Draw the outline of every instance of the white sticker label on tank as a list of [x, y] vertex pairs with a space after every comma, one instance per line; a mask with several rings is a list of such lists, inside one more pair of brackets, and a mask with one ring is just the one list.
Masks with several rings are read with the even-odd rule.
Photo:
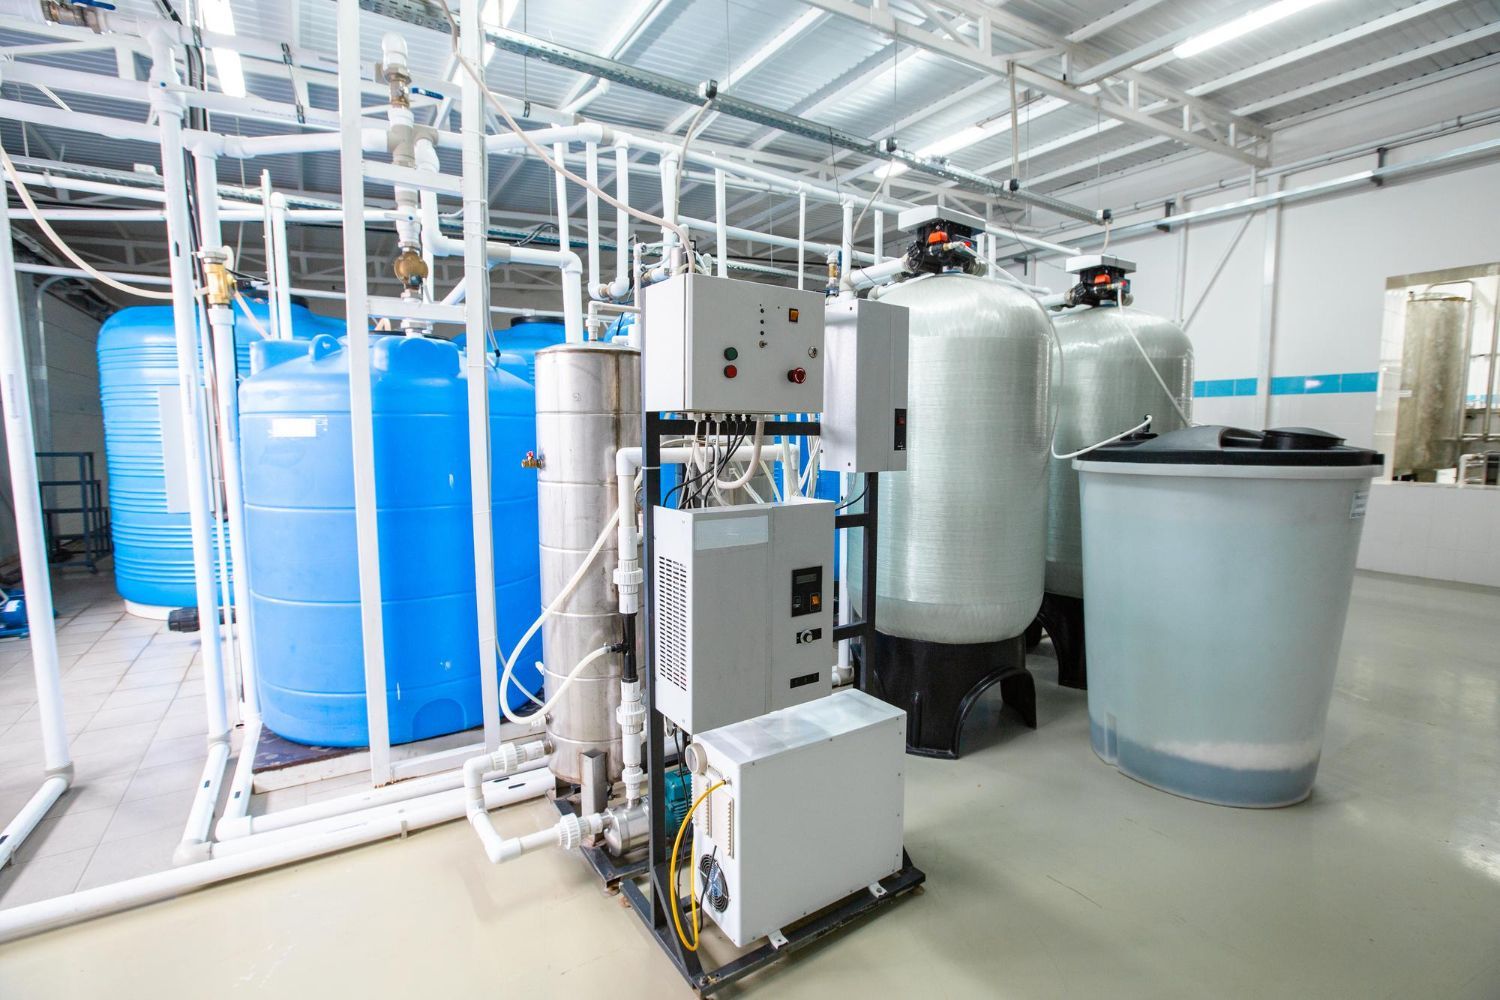
[[280, 417], [272, 419], [269, 433], [271, 438], [316, 438], [322, 430], [326, 428], [326, 417]]
[[1368, 486], [1356, 491], [1353, 496], [1349, 515], [1351, 519], [1360, 519], [1365, 516], [1368, 505], [1370, 491]]

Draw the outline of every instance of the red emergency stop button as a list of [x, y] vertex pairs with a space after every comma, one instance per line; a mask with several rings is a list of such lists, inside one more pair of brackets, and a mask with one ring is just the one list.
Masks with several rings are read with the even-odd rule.
[[787, 376], [789, 381], [795, 384], [804, 384], [807, 374], [804, 368], [799, 367], [788, 371]]
[[723, 373], [726, 378], [732, 379], [737, 376], [737, 366], [732, 364], [724, 366]]

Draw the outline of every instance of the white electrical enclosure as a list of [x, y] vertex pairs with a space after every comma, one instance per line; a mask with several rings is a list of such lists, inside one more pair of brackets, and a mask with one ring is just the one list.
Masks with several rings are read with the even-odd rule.
[[646, 410], [707, 413], [817, 413], [823, 409], [824, 296], [820, 293], [686, 272], [648, 286], [642, 294], [644, 351], [643, 399]]
[[655, 704], [661, 713], [688, 733], [696, 733], [822, 697], [830, 692], [834, 652], [832, 609], [834, 503], [795, 497], [784, 504], [756, 504], [683, 510], [657, 507], [653, 520], [655, 599], [652, 633], [655, 655]]
[[697, 868], [704, 909], [736, 946], [742, 947], [894, 874], [903, 866], [904, 757], [906, 717], [903, 711], [860, 691], [848, 689], [831, 696], [698, 735], [694, 739], [694, 756], [707, 762], [705, 773], [694, 775], [694, 799], [719, 779], [728, 783], [712, 793], [696, 813], [693, 863]]
[[840, 299], [829, 304], [825, 316], [826, 359], [821, 462], [823, 470], [849, 473], [905, 470], [907, 437], [908, 311], [905, 307], [868, 299]]

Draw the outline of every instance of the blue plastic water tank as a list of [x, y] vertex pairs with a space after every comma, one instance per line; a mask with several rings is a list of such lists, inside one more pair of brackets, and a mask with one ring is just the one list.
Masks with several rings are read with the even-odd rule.
[[[367, 742], [346, 352], [334, 337], [317, 336], [294, 357], [287, 358], [291, 345], [270, 342], [253, 349], [253, 374], [240, 389], [241, 427], [252, 604], [262, 714], [267, 726], [288, 739], [317, 745], [358, 746]], [[372, 403], [390, 740], [400, 744], [478, 726], [483, 721], [477, 638], [465, 377], [457, 348], [445, 341], [382, 336], [371, 342]], [[497, 620], [500, 648], [507, 653], [540, 609], [535, 476], [520, 466], [520, 456], [534, 448], [534, 390], [506, 372], [490, 370], [490, 390]], [[518, 659], [517, 680], [534, 691], [540, 684], [536, 639]], [[518, 707], [525, 695], [512, 689], [509, 703]]]
[[[169, 511], [161, 407], [163, 389], [169, 406], [177, 406], [178, 369], [171, 306], [132, 306], [111, 315], [100, 330], [97, 346], [117, 590], [125, 600], [141, 605], [170, 608], [197, 606], [189, 516], [186, 510]], [[248, 374], [250, 345], [262, 338], [244, 314], [244, 306], [236, 306], [236, 356], [240, 376]], [[294, 337], [310, 337], [313, 330], [325, 330], [329, 323], [299, 306], [293, 306]], [[247, 300], [253, 320], [268, 329], [269, 319], [266, 303]]]
[[565, 342], [565, 327], [559, 320], [545, 317], [518, 316], [512, 319], [508, 330], [497, 332], [499, 348], [502, 352], [520, 355], [525, 361], [527, 372], [526, 380], [535, 384], [535, 355], [537, 351]]

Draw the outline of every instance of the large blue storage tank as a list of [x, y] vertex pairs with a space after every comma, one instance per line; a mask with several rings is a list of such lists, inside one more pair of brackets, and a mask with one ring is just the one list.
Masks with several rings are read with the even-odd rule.
[[565, 326], [554, 318], [519, 316], [511, 320], [509, 329], [498, 335], [499, 348], [502, 352], [519, 355], [524, 359], [528, 373], [527, 380], [535, 385], [535, 355], [538, 351], [565, 342]]
[[[197, 606], [189, 515], [181, 502], [177, 511], [169, 510], [167, 466], [163, 443], [162, 401], [177, 406], [178, 368], [171, 306], [131, 306], [111, 316], [100, 329], [97, 345], [117, 591], [138, 610]], [[262, 338], [245, 315], [245, 305], [235, 306], [237, 366], [241, 377], [248, 374], [250, 345]], [[293, 336], [305, 338], [341, 325], [318, 317], [298, 304], [293, 306]], [[268, 329], [269, 315], [265, 301], [246, 300], [253, 321]], [[173, 457], [173, 468], [182, 468], [177, 456]], [[176, 413], [167, 418], [176, 426]]]
[[[253, 374], [241, 387], [240, 400], [251, 596], [262, 716], [272, 731], [297, 742], [335, 746], [365, 746], [367, 738], [346, 351], [337, 339], [319, 335], [308, 345], [266, 344], [254, 350]], [[483, 718], [478, 656], [465, 376], [457, 348], [447, 341], [383, 336], [371, 341], [371, 382], [390, 742], [403, 743], [479, 726]], [[535, 477], [519, 461], [535, 444], [533, 388], [507, 372], [489, 370], [498, 644], [507, 653], [540, 610]], [[539, 642], [534, 639], [518, 659], [517, 680], [532, 690], [539, 688]], [[526, 696], [513, 688], [509, 703], [517, 708]]]

